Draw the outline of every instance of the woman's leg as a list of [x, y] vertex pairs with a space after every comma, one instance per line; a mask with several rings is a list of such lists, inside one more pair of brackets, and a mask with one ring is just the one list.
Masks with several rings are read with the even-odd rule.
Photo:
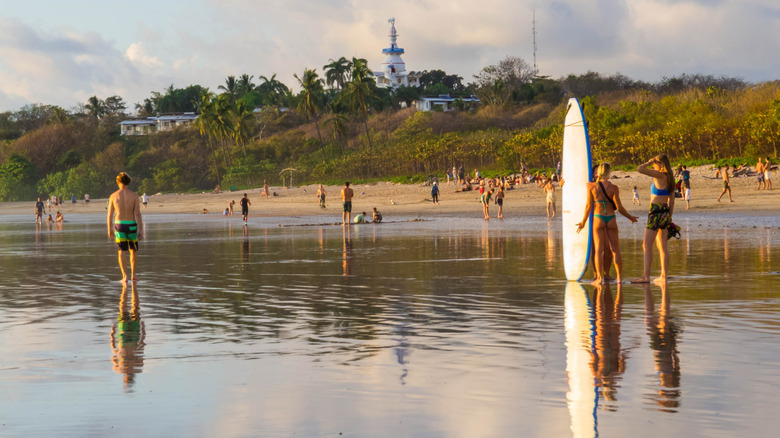
[[657, 234], [658, 234], [658, 230], [645, 229], [643, 244], [643, 254], [644, 258], [643, 263], [643, 275], [638, 279], [632, 281], [632, 283], [650, 283], [650, 273], [653, 256], [653, 244]]
[[[616, 271], [616, 279], [618, 284], [622, 283], [622, 256], [619, 247], [619, 234], [617, 225], [615, 221], [612, 221], [606, 230], [610, 250], [613, 256], [613, 260]], [[608, 266], [604, 267], [608, 269]]]
[[605, 249], [605, 245], [607, 237], [603, 222], [599, 218], [594, 218], [594, 242], [593, 242], [595, 251], [594, 258], [595, 277], [591, 284], [597, 285], [598, 284], [602, 284], [604, 281], [603, 271], [604, 273], [603, 258]]
[[668, 253], [667, 242], [668, 230], [664, 228], [657, 233], [656, 242], [659, 251], [661, 268], [661, 275], [653, 281], [657, 283], [660, 282], [665, 282], [667, 278], [668, 270]]

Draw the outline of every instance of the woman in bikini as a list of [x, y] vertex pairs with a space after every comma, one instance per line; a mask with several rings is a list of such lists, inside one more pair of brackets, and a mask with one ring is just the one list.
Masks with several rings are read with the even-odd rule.
[[653, 256], [653, 241], [655, 241], [660, 254], [661, 274], [655, 281], [657, 283], [666, 281], [668, 272], [668, 255], [667, 244], [668, 228], [671, 223], [674, 206], [674, 198], [673, 193], [674, 179], [671, 165], [667, 155], [658, 155], [649, 161], [637, 167], [638, 172], [654, 178], [651, 188], [650, 205], [647, 224], [643, 241], [644, 264], [642, 277], [633, 281], [635, 283], [649, 283]]
[[611, 166], [607, 163], [603, 163], [598, 166], [596, 173], [596, 182], [588, 184], [588, 198], [583, 220], [577, 224], [577, 232], [583, 230], [592, 210], [594, 214], [593, 230], [595, 253], [595, 264], [596, 276], [592, 284], [600, 284], [605, 282], [603, 259], [607, 248], [612, 252], [618, 283], [622, 283], [622, 258], [619, 246], [619, 235], [615, 212], [619, 212], [633, 223], [638, 221], [638, 218], [628, 213], [623, 206], [620, 200], [618, 187], [609, 182], [609, 177], [611, 173]]

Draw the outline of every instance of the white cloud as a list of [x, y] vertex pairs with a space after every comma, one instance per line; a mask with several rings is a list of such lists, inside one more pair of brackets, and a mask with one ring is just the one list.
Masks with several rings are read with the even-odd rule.
[[125, 54], [129, 60], [136, 64], [139, 64], [144, 67], [157, 68], [161, 67], [163, 64], [158, 58], [150, 55], [147, 52], [143, 42], [135, 42], [130, 45], [125, 52]]

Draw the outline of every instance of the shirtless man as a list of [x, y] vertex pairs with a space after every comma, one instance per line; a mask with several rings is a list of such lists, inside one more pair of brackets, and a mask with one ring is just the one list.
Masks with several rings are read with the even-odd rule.
[[343, 201], [343, 214], [342, 212], [343, 225], [348, 225], [350, 222], [350, 218], [352, 207], [352, 198], [354, 194], [353, 190], [349, 187], [350, 183], [347, 181], [341, 191], [341, 197]]
[[107, 217], [107, 232], [109, 237], [114, 239], [118, 247], [118, 256], [119, 266], [122, 273], [122, 283], [127, 282], [125, 252], [130, 251], [131, 280], [136, 281], [135, 267], [138, 248], [138, 241], [143, 238], [143, 226], [138, 195], [128, 188], [131, 180], [127, 173], [121, 171], [116, 179], [119, 190], [110, 195]]
[[762, 163], [762, 159], [763, 158], [759, 157], [755, 168], [755, 172], [757, 177], [757, 186], [756, 190], [760, 190], [763, 183], [765, 186], [764, 177], [764, 164]]
[[[729, 171], [729, 166], [727, 163], [724, 170], [721, 173], [723, 181], [723, 189], [721, 193], [717, 198], [717, 202], [720, 202], [721, 197], [728, 192], [728, 195], [730, 202], [734, 202], [732, 198], [728, 175]], [[719, 166], [718, 168], [719, 172], [721, 169]]]

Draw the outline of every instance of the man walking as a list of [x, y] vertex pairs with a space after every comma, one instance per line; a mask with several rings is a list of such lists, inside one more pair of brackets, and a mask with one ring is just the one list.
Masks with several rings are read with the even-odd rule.
[[130, 251], [131, 281], [137, 281], [135, 271], [138, 242], [143, 236], [143, 226], [138, 195], [127, 188], [132, 181], [127, 173], [122, 172], [115, 178], [119, 189], [110, 196], [107, 217], [107, 230], [109, 238], [114, 238], [118, 248], [118, 257], [123, 283], [127, 282], [125, 251]]
[[347, 225], [350, 223], [350, 219], [352, 207], [352, 199], [354, 194], [353, 190], [349, 187], [350, 183], [347, 181], [341, 191], [341, 197], [343, 201], [343, 214], [342, 212], [343, 225]]

